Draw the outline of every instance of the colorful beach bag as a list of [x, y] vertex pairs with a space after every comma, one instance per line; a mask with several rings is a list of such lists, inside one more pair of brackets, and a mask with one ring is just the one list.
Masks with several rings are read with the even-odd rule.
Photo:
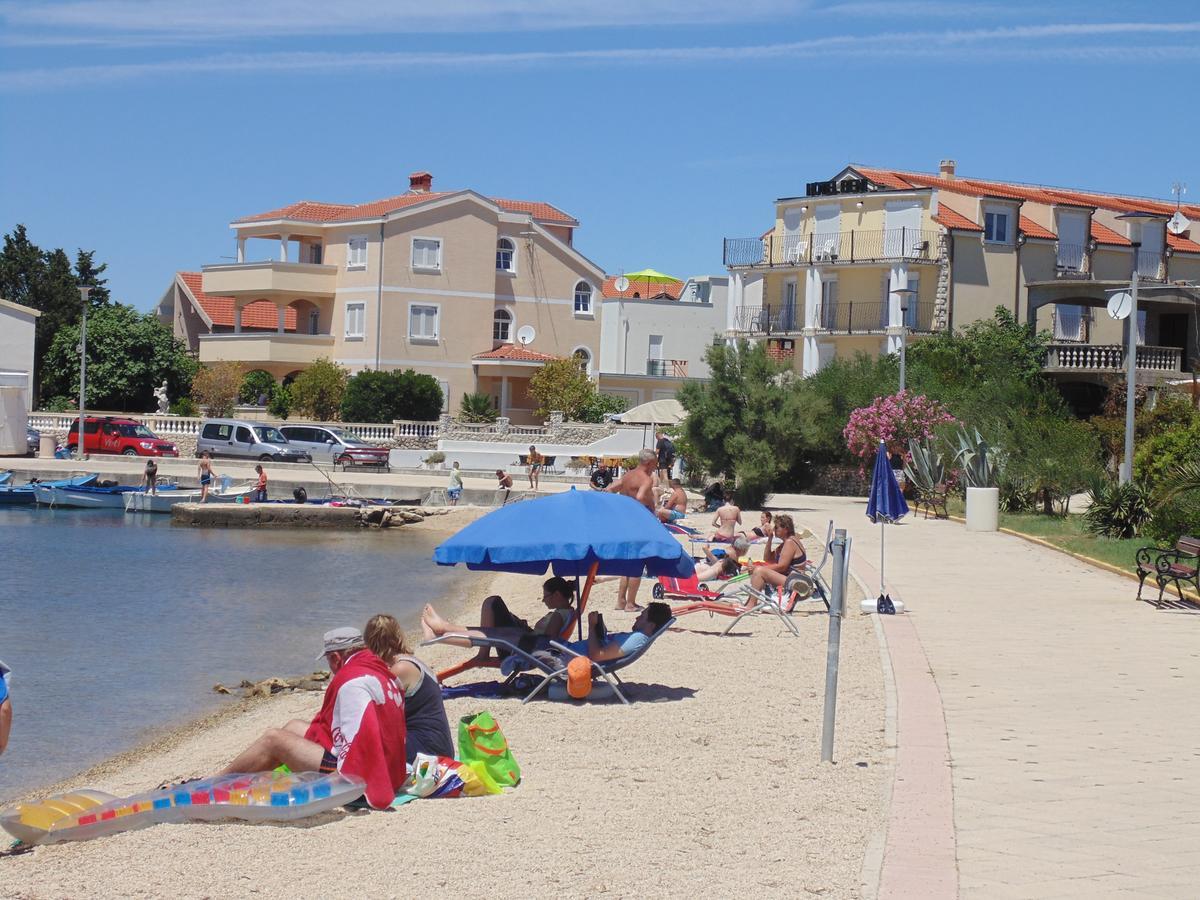
[[520, 768], [512, 755], [504, 735], [490, 713], [482, 712], [462, 717], [458, 729], [459, 759], [467, 764], [484, 769], [493, 781], [500, 786], [515, 786], [521, 781]]

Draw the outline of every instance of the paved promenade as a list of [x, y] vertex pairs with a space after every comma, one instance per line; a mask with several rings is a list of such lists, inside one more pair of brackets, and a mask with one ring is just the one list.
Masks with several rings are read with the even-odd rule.
[[[887, 530], [887, 582], [909, 607], [910, 615], [883, 620], [897, 682], [899, 722], [896, 789], [879, 896], [953, 896], [952, 886], [929, 870], [950, 847], [957, 864], [958, 895], [964, 898], [1177, 898], [1200, 896], [1200, 717], [1196, 714], [1200, 669], [1200, 616], [1160, 611], [1133, 600], [1137, 584], [1008, 535], [968, 533], [960, 523], [909, 518]], [[865, 519], [865, 501], [780, 494], [772, 505], [797, 509], [798, 519], [820, 534], [831, 516], [854, 537], [853, 566], [871, 590], [878, 591], [879, 529]], [[939, 695], [948, 739], [953, 825], [950, 844], [938, 836], [937, 812], [947, 790], [938, 782]], [[927, 836], [934, 846], [924, 856], [897, 840], [908, 828]], [[918, 763], [915, 779], [902, 779], [906, 749]], [[937, 690], [922, 684], [922, 647]]]

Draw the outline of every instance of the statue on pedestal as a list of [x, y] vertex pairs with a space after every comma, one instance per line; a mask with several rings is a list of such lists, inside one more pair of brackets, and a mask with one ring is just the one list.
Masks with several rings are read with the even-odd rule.
[[154, 390], [154, 395], [157, 400], [157, 410], [158, 414], [166, 414], [169, 412], [168, 385], [165, 379], [160, 386]]

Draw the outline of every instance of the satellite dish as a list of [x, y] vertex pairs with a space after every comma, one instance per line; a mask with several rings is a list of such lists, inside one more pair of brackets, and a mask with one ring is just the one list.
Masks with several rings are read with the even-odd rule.
[[617, 278], [614, 284], [617, 291], [622, 293], [628, 290], [630, 282], [626, 277], [622, 275]]
[[1112, 319], [1121, 320], [1128, 318], [1132, 310], [1132, 295], [1127, 291], [1121, 291], [1112, 295], [1107, 304], [1107, 312]]
[[525, 325], [517, 330], [516, 336], [519, 343], [523, 346], [530, 344], [534, 339], [536, 335], [535, 329], [529, 325]]
[[1191, 223], [1178, 209], [1171, 218], [1166, 222], [1166, 227], [1169, 232], [1174, 235], [1178, 235], [1183, 233], [1190, 227]]

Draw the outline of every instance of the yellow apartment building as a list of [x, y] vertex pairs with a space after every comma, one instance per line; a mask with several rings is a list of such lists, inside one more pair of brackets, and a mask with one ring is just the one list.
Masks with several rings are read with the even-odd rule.
[[998, 305], [1055, 335], [1044, 365], [1068, 393], [1095, 398], [1105, 374], [1123, 370], [1126, 322], [1110, 319], [1104, 310], [1112, 292], [1128, 285], [1134, 270], [1139, 277], [1138, 366], [1151, 380], [1182, 379], [1195, 370], [1198, 356], [1197, 292], [1187, 284], [1200, 278], [1200, 208], [1159, 200], [961, 177], [953, 160], [943, 160], [937, 173], [919, 173], [852, 164], [828, 180], [807, 183], [804, 195], [777, 199], [773, 226], [762, 236], [724, 240], [724, 262], [730, 273], [729, 334], [766, 342], [769, 352], [805, 375], [816, 372], [831, 359], [898, 351], [901, 340], [990, 318]]
[[600, 335], [599, 306], [603, 271], [574, 248], [577, 220], [548, 203], [490, 198], [471, 190], [433, 191], [431, 174], [417, 171], [404, 194], [364, 204], [301, 202], [232, 221], [237, 247], [236, 263], [205, 265], [200, 273], [179, 273], [159, 304], [159, 313], [206, 363], [228, 359], [286, 380], [323, 356], [352, 370], [410, 368], [436, 377], [442, 385], [448, 411], [456, 411], [464, 393], [481, 392], [491, 395], [501, 413], [519, 425], [534, 421], [534, 404], [527, 392], [530, 375], [551, 358], [575, 356], [590, 373], [597, 368]]

